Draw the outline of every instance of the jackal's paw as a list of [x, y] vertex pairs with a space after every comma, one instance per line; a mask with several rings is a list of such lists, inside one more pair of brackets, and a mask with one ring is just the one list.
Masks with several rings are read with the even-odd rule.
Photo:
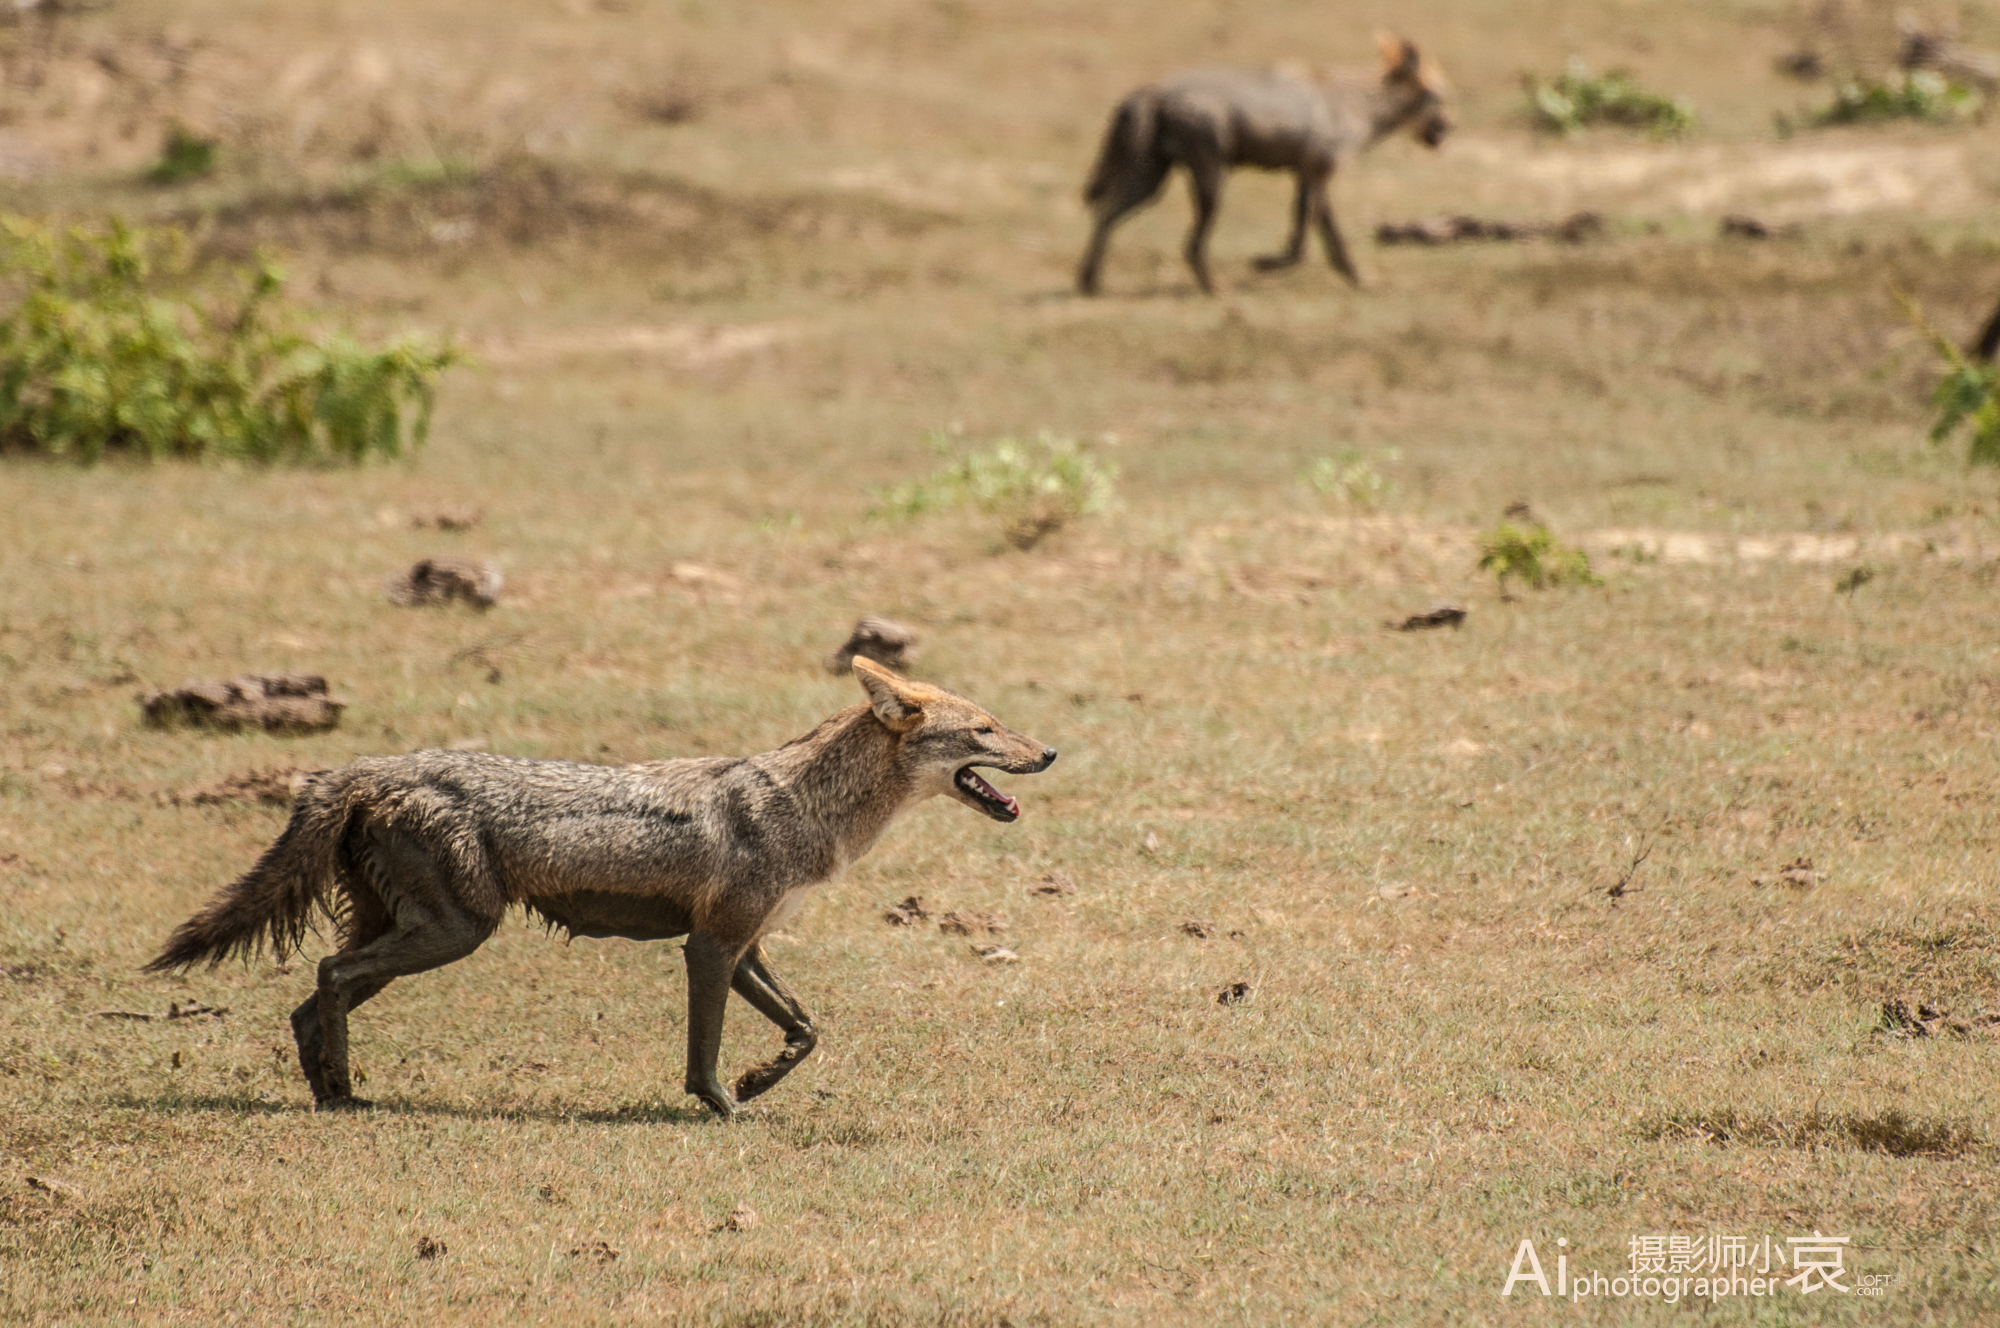
[[320, 1100], [315, 1105], [315, 1112], [354, 1112], [374, 1109], [375, 1102], [348, 1095]]
[[1293, 267], [1300, 262], [1300, 256], [1285, 254], [1258, 256], [1252, 259], [1252, 267], [1257, 272], [1271, 272]]

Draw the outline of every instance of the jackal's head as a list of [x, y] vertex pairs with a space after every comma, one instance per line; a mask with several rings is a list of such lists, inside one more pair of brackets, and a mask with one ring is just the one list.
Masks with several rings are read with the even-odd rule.
[[1019, 801], [991, 787], [974, 769], [985, 768], [1026, 775], [1046, 769], [1058, 755], [1055, 750], [1009, 728], [972, 701], [944, 689], [901, 677], [859, 655], [851, 665], [868, 698], [875, 717], [899, 737], [898, 758], [916, 782], [919, 797], [945, 793], [1002, 823], [1016, 821], [1020, 815]]
[[[1455, 126], [1445, 106], [1451, 87], [1436, 64], [1421, 55], [1412, 43], [1393, 33], [1383, 31], [1375, 34], [1383, 60], [1382, 88], [1395, 112], [1398, 124], [1408, 124], [1417, 140], [1434, 149]], [[1388, 132], [1390, 126], [1384, 125], [1381, 132]]]

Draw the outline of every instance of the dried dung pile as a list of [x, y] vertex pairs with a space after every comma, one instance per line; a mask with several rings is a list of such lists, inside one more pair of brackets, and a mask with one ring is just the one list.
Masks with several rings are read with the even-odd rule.
[[484, 610], [493, 606], [504, 584], [502, 574], [496, 565], [485, 560], [445, 556], [421, 560], [405, 571], [389, 577], [385, 582], [385, 589], [393, 603], [411, 607], [445, 604], [457, 600]]
[[864, 617], [857, 622], [848, 640], [826, 658], [825, 664], [828, 671], [837, 674], [849, 671], [854, 658], [858, 655], [889, 668], [900, 671], [906, 669], [912, 661], [916, 637], [911, 628], [873, 615]]
[[330, 695], [324, 676], [300, 674], [246, 674], [224, 680], [191, 680], [175, 690], [144, 694], [139, 700], [147, 724], [157, 727], [193, 726], [230, 731], [256, 726], [274, 733], [297, 734], [320, 732], [336, 727], [347, 702]]

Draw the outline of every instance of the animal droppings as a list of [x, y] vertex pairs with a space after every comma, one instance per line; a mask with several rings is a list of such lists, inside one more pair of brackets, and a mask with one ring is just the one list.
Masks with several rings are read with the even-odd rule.
[[1065, 873], [1053, 872], [1046, 875], [1036, 884], [1028, 887], [1028, 893], [1033, 896], [1048, 898], [1066, 897], [1075, 894], [1077, 888], [1072, 880]]
[[51, 1177], [28, 1175], [25, 1179], [27, 1186], [31, 1189], [73, 1200], [80, 1200], [85, 1197], [83, 1191], [71, 1183]]
[[1254, 989], [1249, 982], [1237, 981], [1221, 986], [1216, 995], [1216, 1004], [1226, 1006], [1244, 1003], [1249, 999]]
[[1463, 215], [1403, 222], [1384, 222], [1377, 227], [1376, 240], [1379, 245], [1413, 244], [1431, 246], [1484, 241], [1513, 242], [1548, 239], [1563, 243], [1577, 243], [1600, 236], [1606, 227], [1603, 218], [1597, 213], [1582, 210], [1558, 221], [1512, 222], [1477, 218]]
[[603, 1240], [599, 1240], [570, 1248], [569, 1255], [573, 1258], [589, 1258], [601, 1265], [606, 1265], [616, 1260], [620, 1253]]
[[325, 772], [323, 767], [308, 768], [273, 766], [250, 769], [180, 793], [166, 795], [164, 800], [170, 804], [211, 805], [242, 803], [279, 807], [289, 806], [313, 776]]
[[1408, 632], [1448, 627], [1461, 628], [1467, 616], [1467, 610], [1462, 606], [1441, 602], [1420, 613], [1413, 614], [1399, 621], [1391, 619], [1386, 625], [1395, 630]]
[[1197, 939], [1206, 940], [1213, 937], [1217, 930], [1215, 922], [1204, 919], [1190, 919], [1182, 922], [1178, 928], [1182, 933]]
[[420, 1236], [416, 1245], [416, 1259], [428, 1261], [436, 1259], [448, 1253], [448, 1247], [446, 1242], [427, 1236]]
[[967, 936], [986, 934], [997, 934], [1006, 930], [1009, 925], [1005, 919], [993, 913], [976, 910], [952, 910], [941, 915], [937, 921], [939, 929], [948, 934]]
[[862, 618], [856, 623], [848, 640], [826, 658], [825, 665], [829, 673], [840, 674], [848, 671], [857, 655], [899, 671], [906, 669], [913, 656], [916, 638], [911, 628], [873, 615]]
[[901, 902], [886, 909], [883, 915], [884, 921], [893, 926], [910, 926], [929, 917], [919, 896], [910, 896]]
[[1772, 233], [1771, 228], [1759, 219], [1748, 215], [1732, 214], [1722, 218], [1719, 224], [1719, 233], [1721, 237], [1760, 240], [1770, 239]]
[[143, 695], [139, 701], [147, 725], [164, 728], [180, 725], [230, 731], [252, 726], [283, 735], [321, 732], [336, 727], [347, 702], [330, 695], [324, 676], [297, 674], [264, 675], [246, 674], [225, 680], [190, 680], [177, 689]]
[[413, 513], [408, 524], [413, 528], [452, 532], [467, 530], [480, 524], [484, 514], [479, 508], [467, 505], [445, 505]]
[[497, 565], [485, 560], [446, 556], [421, 560], [405, 571], [391, 576], [384, 581], [385, 591], [392, 602], [407, 607], [439, 605], [459, 601], [480, 609], [491, 608], [503, 588], [504, 579]]
[[738, 1205], [729, 1215], [723, 1225], [725, 1230], [736, 1231], [744, 1231], [757, 1226], [761, 1220], [756, 1211], [747, 1205]]
[[1797, 889], [1810, 889], [1824, 880], [1824, 874], [1816, 870], [1811, 859], [1804, 857], [1797, 857], [1773, 873], [1759, 874], [1752, 877], [1753, 887], [1781, 886]]

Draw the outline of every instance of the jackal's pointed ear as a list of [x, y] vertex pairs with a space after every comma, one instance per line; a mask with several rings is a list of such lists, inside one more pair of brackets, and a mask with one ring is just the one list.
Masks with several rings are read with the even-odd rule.
[[894, 732], [907, 732], [921, 722], [923, 716], [921, 695], [911, 683], [865, 657], [857, 655], [852, 662], [853, 672], [869, 698], [872, 710], [880, 721]]
[[1398, 35], [1387, 30], [1378, 30], [1375, 35], [1382, 58], [1385, 75], [1400, 75], [1417, 76], [1421, 57], [1414, 45]]

